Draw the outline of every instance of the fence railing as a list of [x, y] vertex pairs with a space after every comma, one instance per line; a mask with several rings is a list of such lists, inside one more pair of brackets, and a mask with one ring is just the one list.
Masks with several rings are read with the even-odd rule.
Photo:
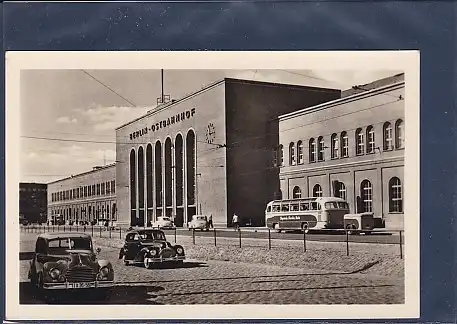
[[[256, 229], [255, 230], [247, 228], [239, 229], [213, 228], [199, 232], [195, 229], [179, 228], [175, 228], [169, 229], [161, 228], [167, 236], [172, 235], [174, 239], [174, 243], [177, 243], [178, 231], [180, 236], [191, 236], [193, 245], [198, 244], [196, 237], [205, 238], [212, 238], [215, 248], [225, 239], [236, 240], [238, 248], [248, 247], [250, 244], [242, 241], [253, 240], [260, 243], [257, 247], [266, 246], [271, 250], [273, 241], [277, 240], [286, 239], [274, 230], [268, 228]], [[391, 239], [388, 244], [394, 244], [399, 246], [399, 256], [403, 260], [403, 230], [391, 230], [389, 231], [377, 229], [371, 230], [338, 229], [326, 230], [313, 230], [313, 234], [303, 230], [299, 231], [295, 229], [286, 229], [282, 228], [281, 231], [290, 231], [299, 232], [292, 238], [288, 237], [287, 239], [295, 241], [302, 240], [303, 244], [303, 252], [307, 252], [307, 242], [313, 241], [317, 241], [337, 243], [344, 243], [347, 257], [350, 255], [350, 243], [380, 244], [376, 239], [366, 240], [351, 240], [350, 237], [359, 237], [358, 233], [373, 237], [373, 234], [398, 234], [398, 239]], [[67, 232], [81, 232], [88, 233], [95, 238], [114, 238], [123, 239], [123, 235], [133, 228], [129, 227], [107, 227], [96, 225], [26, 225], [21, 227], [21, 231], [26, 233]], [[313, 239], [313, 235], [321, 235], [328, 234], [339, 235], [338, 240], [330, 239], [331, 235], [329, 235], [328, 240], [322, 239], [317, 240]], [[136, 227], [136, 229], [143, 229], [146, 227]], [[276, 238], [271, 235], [275, 232]], [[261, 244], [266, 240], [267, 244]], [[234, 231], [234, 234], [229, 234]]]

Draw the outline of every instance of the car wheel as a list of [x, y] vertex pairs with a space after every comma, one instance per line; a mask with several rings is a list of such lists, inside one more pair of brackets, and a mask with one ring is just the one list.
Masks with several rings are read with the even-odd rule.
[[274, 224], [274, 229], [275, 229], [277, 233], [281, 233], [281, 229], [279, 229], [279, 224]]
[[123, 261], [125, 266], [129, 266], [130, 265], [129, 261], [124, 258], [124, 260]]
[[143, 262], [146, 269], [152, 269], [153, 265], [153, 263], [149, 261], [149, 259], [145, 257]]

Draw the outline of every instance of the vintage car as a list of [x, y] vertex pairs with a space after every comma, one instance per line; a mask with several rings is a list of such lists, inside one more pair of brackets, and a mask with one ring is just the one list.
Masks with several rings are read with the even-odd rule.
[[85, 233], [64, 233], [53, 232], [38, 235], [36, 242], [35, 252], [31, 261], [28, 276], [34, 286], [42, 291], [70, 290], [73, 291], [81, 289], [95, 289], [100, 292], [108, 298], [114, 283], [114, 273], [112, 265], [109, 261], [103, 260], [98, 260], [96, 255], [100, 252], [99, 248], [94, 252], [91, 236]]
[[164, 216], [156, 218], [158, 220], [151, 224], [153, 228], [166, 229], [171, 229], [175, 228], [175, 227], [172, 220], [168, 217]]
[[133, 229], [126, 233], [124, 246], [121, 249], [119, 255], [119, 259], [123, 259], [125, 265], [134, 264], [144, 264], [145, 268], [150, 269], [152, 268], [154, 264], [168, 262], [182, 263], [185, 258], [184, 248], [180, 245], [172, 245], [167, 241], [163, 231], [156, 229]]
[[197, 229], [209, 231], [209, 227], [208, 218], [206, 215], [193, 215], [192, 218], [191, 222], [188, 223], [188, 230]]
[[359, 234], [362, 232], [366, 234], [370, 234], [374, 227], [374, 214], [369, 212], [363, 212], [365, 213], [349, 214], [344, 214], [344, 227], [349, 235], [354, 235]]

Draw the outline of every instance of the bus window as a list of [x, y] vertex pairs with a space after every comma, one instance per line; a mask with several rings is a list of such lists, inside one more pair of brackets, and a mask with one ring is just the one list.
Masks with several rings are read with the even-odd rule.
[[281, 211], [284, 212], [288, 212], [289, 210], [289, 204], [282, 204], [281, 207]]
[[320, 204], [316, 202], [312, 202], [311, 205], [311, 210], [320, 210], [321, 208]]
[[280, 212], [280, 205], [273, 205], [273, 209], [272, 207], [273, 212]]
[[291, 211], [298, 211], [299, 209], [299, 204], [297, 203], [291, 203], [290, 208]]
[[338, 209], [338, 203], [336, 202], [326, 202], [325, 205], [325, 209]]
[[309, 210], [309, 203], [305, 202], [306, 203], [300, 203], [300, 211]]
[[349, 209], [349, 207], [348, 203], [344, 202], [338, 202], [338, 205], [340, 209]]

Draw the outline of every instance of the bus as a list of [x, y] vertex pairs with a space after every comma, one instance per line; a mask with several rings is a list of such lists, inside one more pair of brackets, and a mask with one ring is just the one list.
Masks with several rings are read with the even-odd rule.
[[343, 199], [335, 197], [311, 197], [307, 198], [302, 198], [282, 200], [275, 200], [268, 203], [265, 212], [265, 216], [266, 226], [279, 232], [282, 230], [302, 230], [307, 232], [311, 229], [340, 229], [344, 228], [344, 215], [350, 212], [348, 203]]

